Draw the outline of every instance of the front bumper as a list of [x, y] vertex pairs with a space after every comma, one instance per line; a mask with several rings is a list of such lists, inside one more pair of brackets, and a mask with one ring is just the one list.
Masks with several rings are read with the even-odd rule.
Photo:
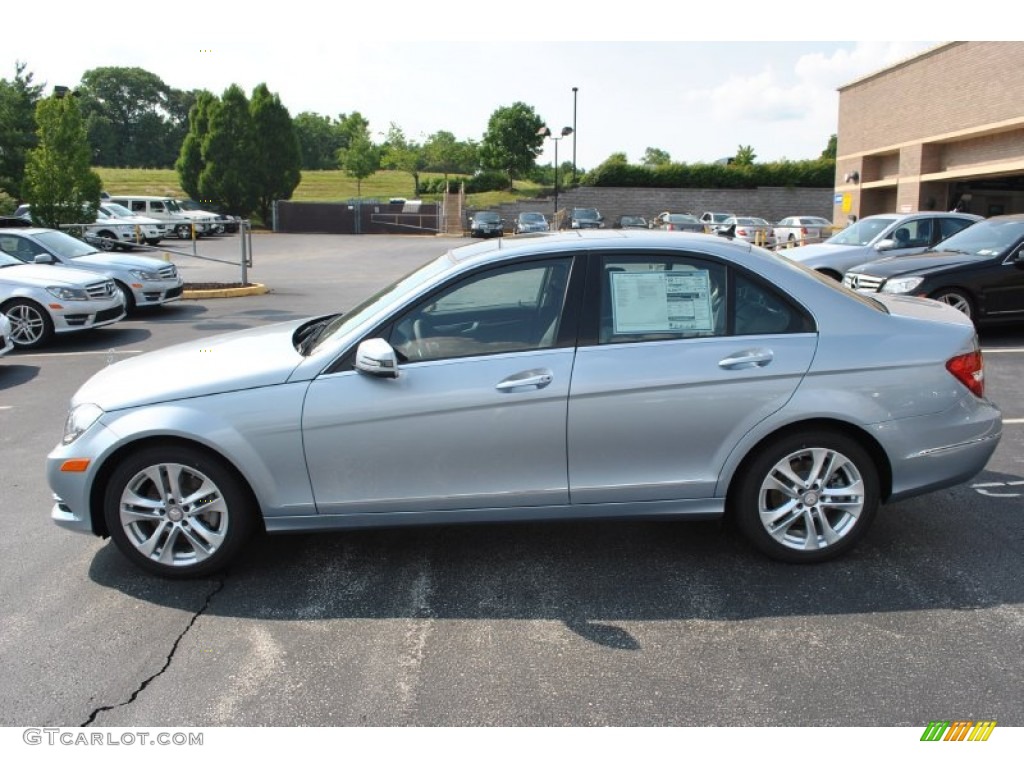
[[180, 275], [173, 279], [135, 281], [131, 284], [132, 292], [137, 306], [157, 306], [181, 299], [184, 282]]
[[97, 300], [52, 302], [49, 305], [55, 333], [65, 333], [96, 328], [111, 324], [125, 317], [125, 308], [119, 296], [112, 300], [96, 301]]

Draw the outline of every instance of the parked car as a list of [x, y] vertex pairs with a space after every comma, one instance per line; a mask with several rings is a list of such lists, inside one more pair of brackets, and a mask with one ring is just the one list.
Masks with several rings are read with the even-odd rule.
[[571, 209], [569, 217], [569, 225], [571, 229], [597, 229], [603, 227], [603, 217], [599, 211], [595, 208], [587, 208], [580, 207]]
[[757, 217], [739, 217], [733, 216], [726, 219], [719, 227], [716, 233], [720, 235], [736, 238], [761, 247], [772, 248], [777, 244], [771, 224], [764, 219]]
[[203, 217], [204, 222], [212, 219], [211, 230], [213, 234], [238, 233], [240, 218], [236, 216], [216, 212], [203, 207], [196, 201], [189, 199], [184, 200], [176, 200], [179, 206], [187, 215]]
[[120, 294], [112, 280], [88, 271], [26, 263], [0, 250], [0, 311], [6, 315], [12, 325], [11, 340], [18, 349], [34, 349], [48, 342], [53, 335], [86, 330], [112, 324], [126, 315]]
[[650, 228], [657, 229], [663, 229], [667, 231], [694, 232], [704, 232], [704, 227], [701, 221], [691, 214], [663, 212], [651, 220]]
[[542, 213], [536, 212], [521, 212], [517, 217], [513, 225], [513, 234], [521, 234], [535, 232], [548, 232], [550, 229], [549, 224], [546, 218]]
[[879, 504], [962, 482], [983, 468], [1001, 438], [1001, 412], [984, 397], [983, 362], [971, 321], [948, 305], [900, 297], [867, 299], [770, 252], [727, 238], [620, 230], [471, 244], [446, 253], [346, 313], [301, 319], [184, 343], [105, 366], [73, 395], [64, 435], [47, 459], [47, 477], [56, 497], [51, 517], [59, 526], [110, 537], [134, 564], [165, 577], [216, 573], [236, 555], [250, 531], [329, 531], [356, 527], [552, 519], [734, 516], [738, 528], [764, 553], [788, 562], [822, 561], [847, 551], [865, 535]]
[[703, 212], [699, 218], [704, 227], [705, 233], [716, 234], [725, 221], [736, 214], [719, 212]]
[[14, 348], [12, 336], [12, 326], [8, 318], [2, 313], [0, 313], [0, 357], [6, 354]]
[[197, 237], [204, 236], [213, 222], [211, 216], [204, 214], [194, 216], [183, 210], [174, 199], [166, 197], [138, 195], [106, 195], [101, 201], [116, 203], [127, 208], [135, 214], [164, 221], [169, 231], [174, 233], [179, 239], [191, 239], [194, 232]]
[[0, 231], [0, 250], [28, 264], [48, 264], [56, 267], [90, 271], [111, 278], [121, 295], [126, 312], [131, 312], [137, 307], [158, 306], [180, 299], [183, 291], [183, 281], [174, 264], [153, 257], [140, 255], [101, 253], [89, 244], [58, 230], [32, 228]]
[[[151, 223], [129, 217], [123, 218], [110, 209], [101, 205], [94, 216], [95, 225], [87, 225], [88, 220], [92, 217], [88, 210], [83, 211], [82, 226], [73, 229], [83, 238], [104, 251], [123, 250], [130, 250], [144, 242], [158, 242], [163, 233]], [[14, 213], [31, 223], [31, 204], [23, 204]]]
[[823, 241], [830, 236], [832, 225], [830, 221], [822, 217], [806, 216], [790, 216], [779, 221], [773, 228], [776, 241], [779, 246], [785, 245], [800, 246]]
[[472, 217], [470, 223], [470, 236], [474, 238], [503, 237], [504, 221], [499, 213], [495, 211], [478, 211]]
[[1024, 214], [993, 217], [974, 224], [953, 235], [936, 247], [917, 255], [883, 259], [851, 268], [844, 277], [844, 284], [861, 292], [929, 297], [955, 307], [977, 323], [996, 320], [1019, 320], [1024, 317]]
[[865, 217], [834, 235], [822, 243], [785, 251], [786, 256], [839, 281], [849, 268], [886, 256], [902, 256], [919, 253], [978, 221], [983, 217], [964, 213], [918, 212], [907, 214], [882, 214]]
[[614, 228], [619, 229], [649, 229], [649, 222], [642, 216], [638, 215], [624, 215], [619, 217]]
[[[173, 233], [163, 221], [136, 214], [120, 204], [109, 202], [101, 202], [99, 206], [99, 212], [107, 216], [121, 219], [131, 223], [151, 227], [155, 234], [146, 234], [143, 239], [147, 245], [157, 245], [163, 239]], [[146, 230], [144, 234], [150, 231]]]

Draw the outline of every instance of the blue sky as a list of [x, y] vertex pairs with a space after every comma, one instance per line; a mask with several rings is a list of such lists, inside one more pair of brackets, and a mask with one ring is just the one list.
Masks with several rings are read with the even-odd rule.
[[[648, 146], [664, 149], [678, 162], [710, 161], [734, 153], [738, 144], [752, 145], [760, 161], [817, 157], [836, 128], [837, 87], [946, 40], [939, 28], [901, 22], [900, 13], [872, 0], [858, 2], [859, 18], [844, 20], [841, 7], [787, 0], [761, 10], [736, 4], [717, 19], [677, 1], [643, 0], [622, 5], [621, 19], [595, 3], [558, 4], [521, 0], [515, 3], [448, 2], [314, 3], [303, 0], [274, 4], [182, 1], [148, 6], [79, 4], [41, 0], [33, 5], [33, 17], [51, 19], [32, 33], [6, 36], [0, 76], [11, 78], [15, 61], [25, 61], [39, 82], [72, 86], [90, 67], [139, 65], [178, 89], [206, 88], [217, 93], [236, 82], [248, 92], [261, 81], [278, 93], [293, 115], [306, 110], [332, 115], [357, 110], [370, 120], [373, 133], [384, 133], [392, 121], [417, 140], [443, 128], [462, 138], [479, 139], [494, 108], [521, 100], [532, 106], [555, 132], [573, 123], [573, 86], [577, 86], [577, 164], [588, 169], [618, 150], [636, 162]], [[910, 42], [856, 41], [884, 8], [885, 30], [912, 29], [930, 39]], [[845, 42], [781, 41], [808, 35], [851, 38]], [[571, 159], [571, 138], [560, 144], [559, 160]], [[653, 40], [652, 36], [699, 36], [706, 40]], [[550, 162], [550, 146], [540, 162]]]

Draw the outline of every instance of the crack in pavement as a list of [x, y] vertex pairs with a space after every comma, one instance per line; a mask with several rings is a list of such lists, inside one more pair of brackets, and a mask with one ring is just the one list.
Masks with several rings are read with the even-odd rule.
[[192, 617], [188, 624], [175, 640], [162, 667], [156, 672], [141, 683], [125, 701], [113, 705], [101, 706], [92, 711], [86, 721], [79, 726], [83, 728], [91, 726], [99, 715], [104, 712], [113, 710], [133, 703], [149, 684], [159, 677], [169, 668], [180, 643], [188, 633], [196, 622], [208, 609], [213, 599], [225, 586], [227, 573], [225, 576], [220, 578], [216, 586], [207, 596], [202, 606]]

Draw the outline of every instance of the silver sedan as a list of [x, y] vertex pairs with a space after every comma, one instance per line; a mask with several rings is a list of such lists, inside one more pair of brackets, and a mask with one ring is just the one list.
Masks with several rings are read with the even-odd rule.
[[845, 553], [866, 534], [880, 504], [960, 483], [982, 470], [1001, 437], [1001, 413], [984, 395], [983, 363], [973, 326], [961, 312], [936, 302], [902, 297], [865, 298], [777, 255], [737, 241], [690, 234], [605, 230], [470, 245], [445, 253], [348, 312], [196, 340], [113, 364], [91, 378], [74, 394], [63, 437], [47, 459], [47, 476], [56, 498], [51, 518], [62, 527], [112, 538], [128, 560], [160, 576], [199, 576], [223, 569], [252, 532], [327, 531], [377, 526], [547, 519], [666, 517], [700, 519], [730, 515], [756, 549], [787, 562], [817, 562]]

